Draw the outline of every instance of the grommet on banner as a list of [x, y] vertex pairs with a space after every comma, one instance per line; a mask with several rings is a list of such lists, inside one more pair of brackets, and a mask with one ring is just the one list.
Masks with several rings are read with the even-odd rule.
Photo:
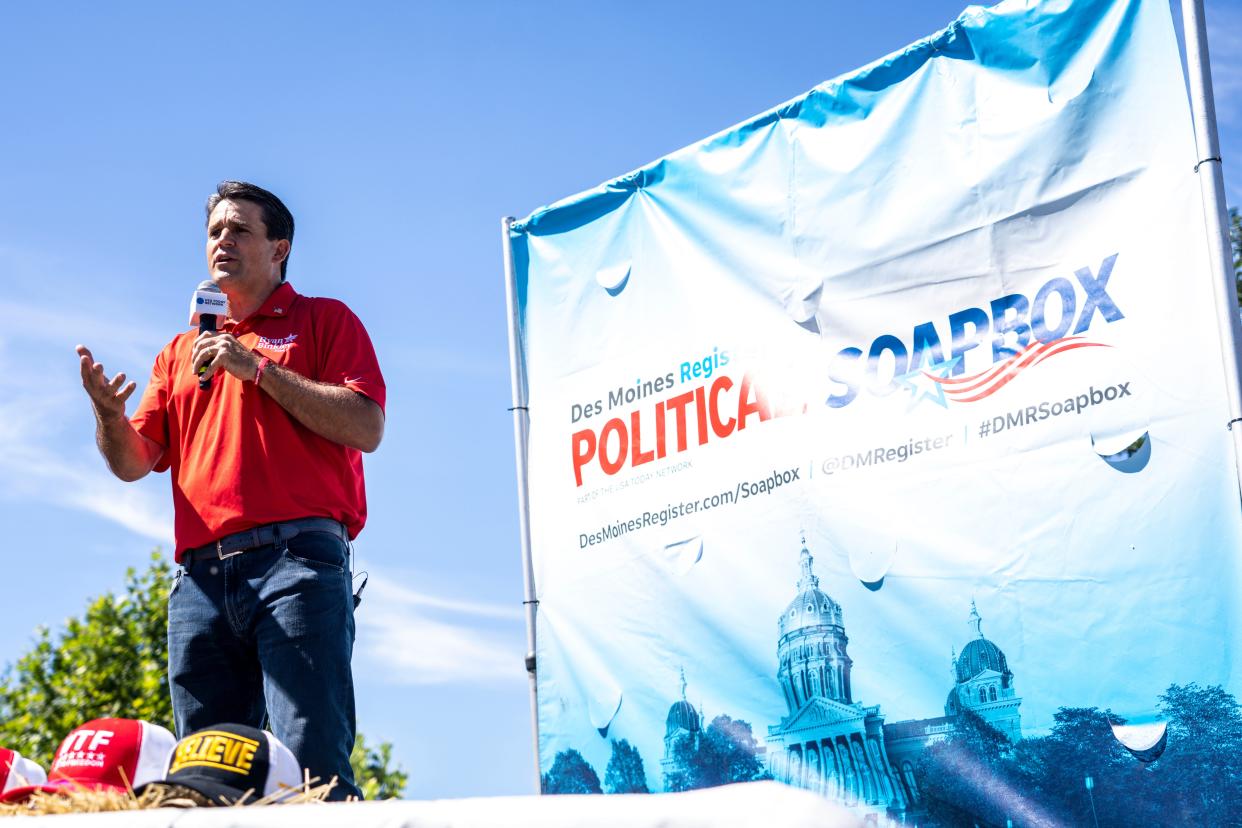
[[1238, 418], [1235, 418], [1227, 422], [1226, 426], [1227, 430], [1231, 431], [1234, 423], [1242, 422], [1242, 417]]
[[1201, 165], [1213, 161], [1224, 164], [1220, 156], [1212, 156], [1201, 160], [1194, 165], [1194, 172], [1197, 173]]
[[1110, 724], [1114, 737], [1135, 759], [1145, 764], [1155, 761], [1164, 753], [1168, 742], [1167, 722], [1157, 721], [1143, 724]]

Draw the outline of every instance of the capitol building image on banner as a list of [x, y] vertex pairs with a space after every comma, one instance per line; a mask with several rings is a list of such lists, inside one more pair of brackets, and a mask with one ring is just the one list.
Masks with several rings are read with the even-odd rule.
[[[1021, 739], [1020, 704], [1004, 651], [982, 635], [982, 621], [973, 601], [968, 622], [974, 636], [953, 659], [953, 685], [949, 690], [942, 717], [886, 723], [881, 708], [854, 698], [851, 683], [852, 667], [841, 606], [822, 589], [813, 569], [814, 560], [803, 539], [795, 596], [778, 620], [777, 677], [788, 714], [767, 727], [765, 754], [768, 772], [778, 780], [869, 811], [895, 813], [920, 809], [920, 796], [916, 769], [921, 751], [955, 733], [960, 712], [970, 710], [1015, 743]], [[683, 698], [672, 705], [666, 722], [665, 753], [661, 766], [666, 780], [678, 771], [674, 745], [701, 732], [702, 715], [685, 700], [683, 676]]]

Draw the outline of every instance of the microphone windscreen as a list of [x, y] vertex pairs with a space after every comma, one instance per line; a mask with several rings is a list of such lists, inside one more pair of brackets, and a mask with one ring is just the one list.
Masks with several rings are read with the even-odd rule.
[[213, 281], [209, 279], [201, 282], [191, 298], [189, 324], [192, 328], [198, 326], [202, 315], [206, 314], [215, 315], [218, 319], [228, 315], [228, 303], [227, 298]]

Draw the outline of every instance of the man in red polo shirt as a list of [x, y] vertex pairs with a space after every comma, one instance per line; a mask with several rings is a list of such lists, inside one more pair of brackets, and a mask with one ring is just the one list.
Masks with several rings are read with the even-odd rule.
[[[156, 358], [149, 385], [132, 419], [125, 416], [126, 402], [136, 387], [121, 374], [108, 378], [88, 349], [79, 345], [82, 378], [96, 414], [98, 446], [112, 472], [127, 482], [171, 468], [178, 574], [169, 602], [169, 677], [178, 737], [223, 722], [269, 727], [319, 780], [339, 779], [332, 798], [358, 795], [349, 764], [355, 729], [351, 658], [355, 627], [347, 545], [365, 525], [366, 509], [361, 453], [375, 450], [384, 432], [385, 385], [369, 338], [358, 318], [339, 301], [301, 296], [284, 280], [294, 227], [292, 215], [275, 195], [250, 183], [223, 181], [207, 202], [207, 261], [212, 280], [228, 298], [228, 318], [217, 333], [179, 333]], [[200, 367], [211, 384], [200, 389]]]

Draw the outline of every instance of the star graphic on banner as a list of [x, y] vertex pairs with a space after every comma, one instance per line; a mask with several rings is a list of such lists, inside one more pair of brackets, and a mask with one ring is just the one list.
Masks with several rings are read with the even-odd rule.
[[925, 399], [930, 400], [943, 408], [947, 408], [947, 403], [942, 384], [931, 379], [929, 375], [947, 379], [963, 357], [958, 356], [948, 360], [917, 367], [908, 373], [894, 377], [900, 389], [911, 393], [909, 408], [913, 408]]

